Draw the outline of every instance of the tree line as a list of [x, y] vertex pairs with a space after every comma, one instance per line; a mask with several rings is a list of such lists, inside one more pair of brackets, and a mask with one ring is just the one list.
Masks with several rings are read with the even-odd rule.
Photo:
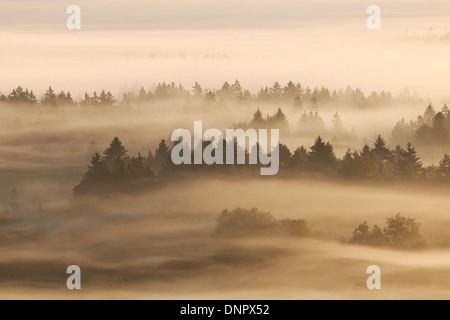
[[283, 112], [282, 108], [278, 108], [276, 112], [272, 115], [267, 114], [265, 117], [258, 107], [256, 112], [254, 113], [251, 121], [247, 122], [239, 122], [232, 125], [232, 128], [236, 129], [240, 128], [245, 130], [250, 128], [257, 129], [279, 129], [280, 133], [280, 136], [286, 137], [290, 136], [307, 137], [314, 137], [326, 135], [335, 140], [346, 141], [356, 140], [356, 133], [353, 129], [349, 130], [345, 127], [343, 122], [339, 113], [337, 112], [332, 116], [331, 125], [328, 129], [318, 111], [308, 111], [304, 110], [297, 122], [297, 128], [291, 131], [286, 114]]
[[396, 143], [402, 143], [406, 141], [413, 141], [418, 146], [425, 149], [431, 146], [436, 146], [448, 148], [450, 144], [450, 110], [445, 103], [440, 111], [436, 111], [430, 103], [424, 112], [424, 113], [418, 116], [416, 120], [412, 120], [408, 123], [403, 119], [396, 124], [392, 131], [392, 140]]
[[[274, 217], [271, 212], [259, 210], [257, 207], [247, 208], [241, 208], [239, 207], [232, 210], [224, 209], [216, 220], [216, 226], [213, 235], [219, 238], [235, 238], [258, 237], [266, 238], [275, 237], [291, 237], [302, 238], [311, 236], [311, 231], [307, 222], [302, 219], [283, 219], [279, 220]], [[366, 221], [356, 227], [353, 232], [352, 237], [348, 240], [342, 238], [343, 243], [382, 247], [388, 247], [400, 249], [420, 249], [425, 247], [425, 242], [420, 233], [420, 225], [415, 218], [405, 217], [397, 213], [396, 215], [386, 218], [384, 228], [376, 225], [370, 228]]]
[[342, 105], [362, 108], [383, 106], [395, 103], [408, 103], [412, 104], [425, 103], [417, 94], [412, 94], [406, 89], [395, 97], [388, 91], [372, 92], [368, 95], [364, 94], [360, 88], [353, 89], [349, 86], [343, 90], [331, 90], [325, 87], [304, 87], [298, 82], [288, 81], [284, 86], [276, 81], [270, 86], [262, 87], [257, 93], [252, 93], [247, 89], [243, 88], [238, 80], [230, 83], [225, 81], [220, 88], [213, 89], [202, 86], [197, 82], [189, 89], [184, 87], [180, 84], [162, 82], [157, 84], [153, 90], [146, 90], [143, 86], [138, 92], [130, 91], [123, 93], [121, 99], [116, 98], [110, 91], [104, 90], [100, 92], [85, 93], [84, 98], [77, 101], [73, 98], [71, 93], [62, 91], [58, 93], [50, 86], [39, 100], [33, 91], [19, 86], [7, 94], [0, 94], [0, 102], [15, 104], [38, 104], [54, 106], [73, 105], [88, 105], [99, 106], [104, 105], [109, 106], [114, 105], [127, 106], [160, 101], [168, 99], [179, 99], [190, 104], [200, 104], [215, 105], [229, 103], [265, 103], [289, 105], [299, 109], [308, 107], [317, 111], [318, 105]]
[[[438, 165], [424, 166], [413, 145], [409, 143], [404, 147], [398, 145], [393, 149], [389, 148], [383, 138], [379, 134], [372, 146], [366, 145], [359, 151], [348, 150], [342, 159], [335, 155], [333, 145], [319, 136], [315, 140], [314, 144], [308, 148], [301, 146], [292, 152], [285, 144], [279, 144], [279, 172], [275, 177], [286, 179], [311, 178], [323, 178], [355, 181], [386, 182], [412, 181], [450, 184], [450, 157], [446, 153]], [[87, 171], [79, 185], [74, 188], [75, 194], [86, 194], [104, 191], [124, 190], [134, 187], [146, 187], [175, 180], [180, 180], [187, 177], [222, 175], [238, 178], [258, 178], [261, 165], [249, 165], [249, 157], [252, 152], [258, 153], [259, 146], [255, 145], [249, 150], [245, 149], [246, 164], [223, 165], [217, 164], [208, 165], [204, 164], [184, 164], [176, 165], [171, 162], [171, 151], [174, 145], [168, 144], [165, 140], [161, 140], [154, 153], [150, 150], [147, 156], [140, 155], [130, 157], [126, 148], [119, 138], [115, 137], [101, 156], [98, 152], [93, 156]], [[240, 147], [236, 141], [222, 141], [216, 142], [224, 144], [223, 152], [224, 164], [226, 157], [226, 144], [233, 144], [235, 158]], [[212, 142], [202, 142], [202, 150]], [[191, 160], [195, 156], [191, 151]]]
[[58, 93], [50, 86], [45, 92], [39, 100], [37, 98], [33, 91], [27, 88], [25, 89], [19, 86], [14, 89], [7, 95], [0, 93], [0, 103], [34, 105], [38, 104], [52, 107], [63, 106], [88, 105], [97, 106], [111, 106], [117, 102], [114, 96], [108, 91], [102, 90], [99, 94], [95, 91], [90, 95], [86, 92], [83, 99], [79, 101], [74, 100], [70, 91], [65, 92], [61, 91]]

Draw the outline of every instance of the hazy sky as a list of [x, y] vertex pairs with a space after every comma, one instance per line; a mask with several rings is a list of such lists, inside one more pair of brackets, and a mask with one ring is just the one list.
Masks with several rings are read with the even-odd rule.
[[[190, 87], [195, 80], [209, 87], [218, 87], [224, 80], [233, 81], [238, 78], [244, 86], [254, 90], [278, 80], [283, 83], [291, 79], [311, 86], [322, 85], [338, 89], [349, 85], [362, 88], [366, 91], [387, 89], [396, 92], [407, 86], [423, 95], [430, 94], [437, 99], [450, 94], [447, 79], [450, 69], [448, 59], [450, 40], [450, 1], [381, 1], [373, 2], [320, 0], [312, 1], [275, 0], [249, 1], [241, 0], [211, 1], [83, 0], [73, 1], [51, 0], [42, 1], [24, 0], [3, 0], [0, 4], [0, 31], [2, 71], [0, 81], [0, 91], [7, 92], [19, 84], [32, 88], [40, 94], [50, 84], [56, 89], [71, 89], [76, 96], [87, 90], [109, 89], [116, 93], [125, 85], [142, 84], [149, 88], [161, 81], [176, 81]], [[82, 29], [76, 32], [66, 29], [66, 8], [71, 4], [80, 5], [82, 17]], [[370, 31], [366, 28], [367, 8], [371, 4], [380, 5], [382, 29]]]
[[379, 5], [387, 18], [412, 17], [416, 18], [425, 17], [449, 17], [450, 9], [450, 2], [441, 0], [426, 1], [422, 0], [373, 1], [363, 2], [359, 0], [334, 1], [328, 0], [311, 0], [307, 1], [297, 0], [260, 0], [256, 1], [246, 0], [216, 0], [212, 1], [202, 0], [181, 1], [115, 0], [80, 0], [76, 1], [50, 0], [39, 1], [31, 0], [2, 0], [0, 7], [0, 25], [7, 28], [16, 27], [27, 27], [37, 30], [47, 28], [54, 31], [63, 29], [66, 16], [65, 10], [69, 4], [78, 4], [83, 10], [84, 25], [86, 29], [119, 30], [189, 29], [240, 28], [281, 28], [311, 24], [318, 25], [330, 25], [337, 22], [344, 23], [351, 19], [364, 21], [366, 8], [371, 4]]

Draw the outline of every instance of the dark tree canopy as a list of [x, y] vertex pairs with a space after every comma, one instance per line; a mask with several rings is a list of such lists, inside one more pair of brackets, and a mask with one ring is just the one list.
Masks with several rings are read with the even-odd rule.
[[359, 225], [353, 232], [352, 238], [349, 241], [349, 243], [374, 246], [383, 246], [406, 249], [416, 249], [424, 247], [425, 244], [419, 232], [420, 225], [415, 219], [408, 217], [404, 217], [398, 214], [387, 218], [383, 229], [376, 225], [370, 228], [366, 221], [365, 223]]
[[128, 151], [127, 151], [125, 147], [119, 139], [118, 137], [114, 137], [109, 146], [104, 152], [104, 155], [105, 159], [115, 159], [117, 158], [122, 159], [126, 156]]
[[315, 141], [314, 145], [309, 149], [311, 149], [308, 155], [309, 164], [312, 171], [321, 172], [321, 171], [326, 172], [332, 169], [336, 166], [336, 157], [332, 145], [328, 142], [325, 143], [321, 137], [319, 136]]
[[309, 235], [310, 231], [307, 223], [303, 220], [288, 219], [278, 220], [274, 218], [271, 212], [260, 211], [258, 208], [254, 207], [249, 209], [243, 208], [237, 208], [230, 211], [226, 209], [222, 211], [218, 218], [214, 235], [218, 237], [229, 237], [233, 238], [252, 237], [271, 237], [275, 236], [294, 237], [305, 237]]

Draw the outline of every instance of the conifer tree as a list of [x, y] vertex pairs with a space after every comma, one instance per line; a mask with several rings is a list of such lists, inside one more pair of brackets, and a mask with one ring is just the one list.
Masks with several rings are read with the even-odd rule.
[[264, 122], [264, 120], [261, 112], [259, 108], [258, 108], [256, 112], [253, 115], [252, 121], [250, 123], [250, 127], [253, 128], [260, 128], [260, 127]]
[[125, 147], [119, 139], [118, 137], [114, 137], [109, 146], [104, 152], [104, 155], [105, 159], [118, 158], [122, 158], [126, 157], [128, 151], [127, 151]]
[[374, 148], [372, 149], [372, 153], [375, 158], [379, 161], [390, 160], [391, 156], [391, 150], [386, 146], [386, 142], [385, 141], [379, 134], [374, 143]]
[[308, 155], [308, 160], [312, 171], [321, 172], [327, 172], [331, 169], [335, 167], [336, 163], [336, 157], [332, 146], [328, 141], [326, 144], [320, 136], [316, 138], [314, 145], [310, 148], [311, 150]]
[[52, 89], [50, 85], [47, 91], [46, 91], [41, 99], [41, 104], [43, 104], [51, 106], [56, 106], [57, 104], [57, 97], [53, 89]]
[[292, 156], [292, 165], [295, 171], [302, 173], [306, 171], [308, 167], [308, 153], [306, 149], [303, 145], [295, 150]]
[[447, 154], [446, 153], [441, 161], [440, 159], [438, 171], [439, 173], [443, 179], [444, 180], [449, 181], [450, 179], [450, 156]]

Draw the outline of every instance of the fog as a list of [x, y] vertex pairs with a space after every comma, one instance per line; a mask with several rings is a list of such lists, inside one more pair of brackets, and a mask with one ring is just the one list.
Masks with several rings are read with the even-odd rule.
[[[206, 127], [227, 128], [231, 123], [250, 117], [253, 109], [230, 112], [226, 109], [211, 114], [183, 112], [177, 104], [168, 104], [166, 111], [145, 109], [116, 109], [108, 111], [79, 108], [63, 108], [57, 111], [41, 106], [33, 110], [4, 107], [1, 141], [1, 199], [4, 206], [8, 206], [11, 188], [17, 187], [20, 212], [9, 224], [1, 225], [2, 276], [0, 298], [78, 298], [225, 299], [319, 299], [448, 298], [450, 242], [447, 230], [450, 226], [448, 188], [439, 186], [364, 184], [315, 180], [235, 180], [231, 177], [218, 178], [194, 177], [153, 190], [139, 192], [74, 198], [72, 189], [80, 180], [93, 153], [103, 151], [113, 136], [120, 136], [131, 155], [154, 149], [161, 138], [167, 138], [173, 129], [183, 126], [193, 131], [193, 119], [203, 119]], [[277, 219], [306, 219], [311, 229], [311, 237], [306, 239], [218, 239], [213, 236], [216, 219], [224, 208], [253, 207], [271, 211]], [[349, 239], [355, 227], [364, 221], [382, 225], [385, 218], [397, 213], [416, 218], [421, 224], [421, 233], [426, 242], [426, 248], [418, 251], [406, 251], [358, 246], [342, 243], [342, 238]], [[82, 292], [73, 294], [67, 291], [65, 269], [74, 263], [82, 268]], [[382, 290], [377, 292], [368, 291], [365, 285], [367, 267], [373, 263], [382, 267]], [[365, 127], [367, 134], [381, 130], [377, 122]], [[346, 126], [359, 117], [349, 111]], [[43, 212], [38, 216], [37, 203], [43, 203]]]
[[[144, 7], [119, 4], [103, 6], [86, 2], [80, 3], [84, 18], [81, 30], [71, 31], [65, 29], [65, 4], [49, 2], [47, 11], [41, 3], [26, 1], [26, 6], [15, 2], [0, 10], [3, 27], [0, 36], [5, 45], [0, 53], [3, 64], [2, 72], [9, 77], [0, 77], [0, 91], [6, 93], [19, 84], [41, 93], [50, 85], [61, 90], [71, 90], [75, 97], [83, 95], [85, 91], [107, 89], [117, 95], [122, 87], [137, 82], [149, 88], [163, 81], [173, 81], [188, 87], [196, 81], [209, 88], [217, 88], [226, 80], [239, 79], [244, 86], [255, 92], [262, 86], [271, 85], [275, 80], [285, 84], [288, 80], [299, 81], [306, 87], [325, 86], [333, 90], [345, 89], [347, 85], [362, 89], [367, 95], [372, 91], [390, 90], [396, 94], [406, 87], [424, 97], [428, 95], [437, 102], [449, 95], [445, 77], [449, 72], [447, 58], [449, 52], [448, 37], [448, 19], [438, 13], [444, 12], [442, 3], [412, 5], [408, 2], [408, 8], [394, 7], [387, 3], [383, 7], [382, 30], [367, 30], [365, 7], [352, 2], [341, 5], [326, 1], [316, 4], [287, 1], [275, 6], [270, 2], [258, 3], [258, 11], [252, 3], [239, 4], [241, 15], [234, 14], [236, 4], [227, 4], [227, 12], [201, 2], [190, 9], [210, 18], [200, 19], [196, 14], [184, 11], [185, 5], [178, 4], [174, 9], [163, 8], [159, 10], [146, 2]], [[24, 8], [31, 11], [27, 18], [10, 12], [23, 12]], [[132, 14], [141, 7], [141, 17]], [[199, 21], [200, 25], [192, 25], [188, 21]], [[218, 20], [226, 25], [214, 25]], [[17, 23], [9, 21], [13, 16]], [[50, 14], [52, 19], [44, 18]]]
[[[272, 115], [280, 105], [264, 104], [238, 104], [228, 103], [223, 107], [208, 108], [204, 110], [187, 105], [184, 101], [171, 100], [138, 107], [88, 108], [76, 106], [54, 109], [44, 106], [35, 107], [2, 105], [2, 117], [0, 121], [0, 169], [3, 178], [0, 184], [0, 200], [7, 203], [11, 188], [16, 187], [26, 194], [25, 198], [40, 197], [47, 199], [48, 195], [57, 192], [59, 202], [63, 202], [72, 196], [73, 187], [79, 183], [93, 154], [97, 152], [102, 153], [113, 137], [118, 136], [127, 148], [130, 156], [139, 154], [147, 155], [149, 151], [154, 152], [160, 140], [170, 141], [170, 134], [177, 128], [186, 128], [193, 134], [193, 125], [195, 120], [203, 120], [203, 130], [210, 128], [217, 128], [223, 132], [233, 124], [250, 121], [254, 112], [259, 108], [265, 114]], [[360, 151], [364, 144], [372, 146], [377, 135], [381, 134], [393, 149], [395, 144], [390, 144], [392, 128], [396, 122], [403, 118], [407, 120], [414, 119], [423, 112], [426, 105], [399, 105], [360, 110], [348, 107], [319, 106], [319, 113], [325, 123], [325, 130], [330, 129], [332, 114], [339, 112], [345, 129], [354, 129], [356, 140], [332, 141], [337, 156], [342, 158], [348, 148]], [[317, 135], [306, 136], [285, 134], [280, 137], [282, 143], [286, 144], [292, 152], [298, 147], [302, 145], [309, 149]], [[298, 129], [298, 122], [303, 112], [312, 111], [308, 106], [299, 110], [289, 105], [281, 105], [286, 114], [292, 134]], [[449, 149], [440, 146], [434, 153], [418, 151], [418, 156], [422, 158], [425, 164], [436, 164]], [[318, 133], [327, 138], [327, 133], [323, 130]], [[52, 203], [55, 199], [48, 199]]]
[[[0, 87], [0, 298], [105, 299], [450, 299], [450, 273], [449, 199], [450, 163], [437, 168], [445, 153], [450, 153], [450, 111], [443, 111], [442, 125], [423, 135], [416, 151], [425, 168], [417, 175], [404, 179], [400, 160], [412, 155], [401, 149], [381, 161], [372, 149], [366, 163], [361, 150], [366, 143], [371, 149], [380, 134], [392, 152], [397, 144], [392, 131], [398, 120], [415, 121], [430, 102], [438, 113], [450, 99], [448, 84], [450, 43], [448, 1], [381, 1], [381, 30], [367, 30], [367, 5], [356, 1], [236, 1], [146, 1], [142, 0], [76, 1], [82, 12], [81, 30], [66, 29], [68, 1], [3, 0], [0, 5], [1, 76]], [[334, 170], [303, 172], [300, 154], [296, 165], [274, 177], [256, 177], [245, 171], [226, 172], [196, 171], [166, 179], [161, 172], [142, 167], [145, 177], [124, 185], [112, 172], [107, 172], [117, 180], [102, 180], [91, 192], [77, 193], [73, 190], [94, 170], [96, 151], [101, 162], [112, 139], [117, 136], [128, 151], [117, 168], [130, 171], [131, 157], [153, 155], [162, 138], [170, 142], [170, 134], [179, 127], [193, 132], [194, 120], [201, 120], [204, 128], [224, 129], [249, 125], [256, 110], [260, 109], [264, 126], [281, 107], [289, 128], [280, 136], [291, 152], [304, 145], [307, 155], [319, 134], [332, 143], [339, 167], [348, 148], [356, 152], [352, 163], [358, 180]], [[271, 212], [275, 219], [305, 220], [311, 232], [306, 237], [218, 237], [215, 232], [221, 211], [252, 207]], [[359, 245], [350, 242], [354, 231], [362, 222], [383, 227], [387, 218], [398, 214], [416, 219], [426, 246], [409, 251], [398, 247]], [[314, 94], [307, 93], [301, 107], [283, 88], [291, 80], [306, 89], [326, 87], [330, 97], [334, 90], [353, 93], [313, 105]], [[136, 98], [141, 87], [153, 93], [161, 82], [180, 84], [191, 93], [127, 102], [121, 98], [132, 91]], [[39, 103], [50, 86], [58, 93], [70, 91], [76, 103], [68, 105]], [[82, 291], [68, 291], [66, 268], [72, 264], [82, 267]], [[82, 103], [86, 93], [100, 92], [111, 91], [118, 101], [110, 105]], [[368, 290], [366, 268], [372, 264], [382, 267], [382, 290]], [[310, 133], [301, 132], [300, 117], [317, 111], [324, 125]], [[35, 91], [38, 103], [28, 104], [10, 98], [10, 92], [19, 86]], [[282, 86], [278, 99], [256, 97], [261, 87], [272, 87], [277, 80]], [[239, 79], [239, 94], [223, 99], [219, 91], [225, 81], [232, 85]], [[331, 132], [334, 114], [339, 113], [345, 135]], [[362, 106], [352, 100], [359, 88], [368, 102]], [[380, 103], [388, 90], [394, 98], [388, 103]], [[418, 138], [417, 128], [400, 138]], [[197, 81], [203, 89], [197, 97], [193, 86]], [[369, 97], [373, 91], [381, 94], [371, 103]], [[108, 183], [117, 190], [106, 193]], [[312, 168], [320, 157], [307, 164]], [[210, 101], [208, 93], [218, 94]]]
[[[448, 228], [450, 223], [447, 211], [449, 201], [444, 190], [399, 189], [336, 185], [332, 183], [306, 181], [300, 182], [270, 182], [252, 181], [237, 184], [232, 181], [214, 181], [203, 179], [184, 183], [154, 192], [137, 195], [82, 199], [81, 204], [68, 211], [49, 213], [43, 226], [38, 228], [27, 222], [14, 232], [2, 231], [1, 298], [68, 298], [237, 299], [292, 299], [311, 298], [332, 299], [431, 298], [448, 299], [448, 269], [450, 265]], [[216, 218], [223, 208], [232, 208], [238, 206], [256, 206], [272, 211], [277, 217], [304, 218], [310, 223], [313, 235], [310, 239], [223, 240], [212, 237]], [[423, 235], [427, 242], [427, 249], [416, 252], [403, 252], [342, 244], [339, 238], [350, 236], [356, 224], [366, 219], [372, 222], [382, 222], [385, 217], [398, 211], [418, 218], [423, 226]], [[83, 269], [83, 291], [71, 295], [65, 288], [65, 267], [75, 263]], [[365, 286], [366, 268], [374, 263], [382, 268], [382, 291], [370, 293]]]

